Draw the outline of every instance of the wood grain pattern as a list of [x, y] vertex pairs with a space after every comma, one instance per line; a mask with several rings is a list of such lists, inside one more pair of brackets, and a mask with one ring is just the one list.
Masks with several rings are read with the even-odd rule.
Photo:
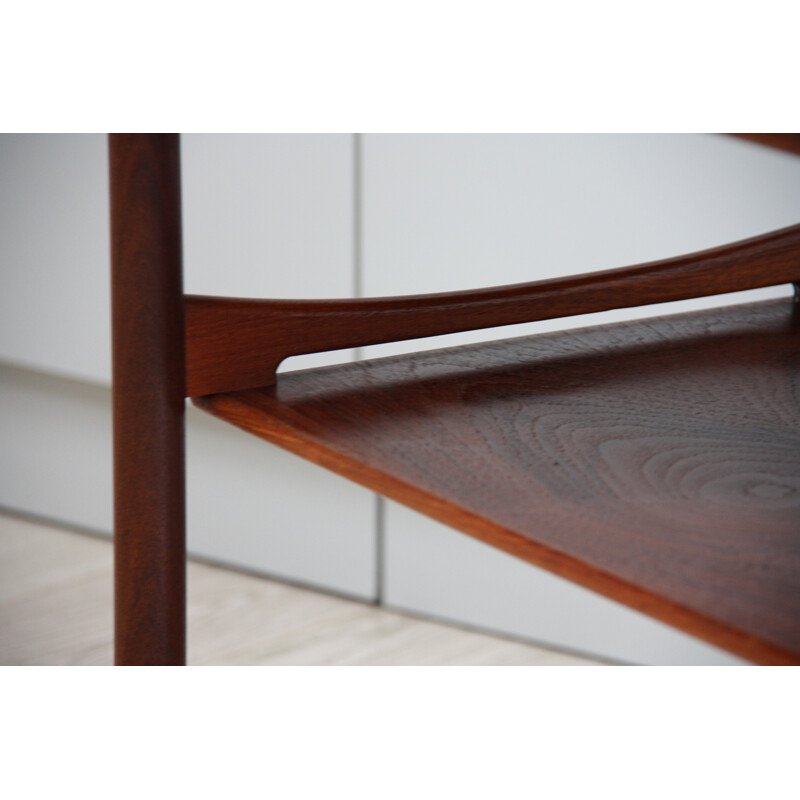
[[173, 134], [112, 134], [109, 138], [111, 193], [113, 396], [115, 516], [115, 614], [117, 663], [125, 665], [177, 665], [185, 662], [185, 545], [184, 404], [185, 370], [181, 246], [180, 164], [178, 136]]
[[800, 225], [721, 247], [639, 266], [482, 290], [417, 296], [347, 300], [254, 300], [193, 296], [186, 297], [187, 396], [224, 392], [272, 384], [279, 362], [292, 355], [357, 347], [464, 331], [757, 288], [800, 280]]
[[771, 664], [800, 664], [800, 313], [789, 299], [656, 319], [517, 339], [285, 374], [271, 387], [199, 398], [193, 402], [211, 413], [477, 538], [751, 660]]

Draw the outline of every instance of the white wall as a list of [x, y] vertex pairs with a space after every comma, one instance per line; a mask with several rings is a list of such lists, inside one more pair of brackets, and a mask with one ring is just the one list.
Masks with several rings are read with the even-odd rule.
[[[356, 218], [354, 140], [348, 135], [183, 136], [185, 280], [187, 292], [280, 297], [352, 296], [360, 280], [365, 294], [404, 294], [514, 282], [629, 264], [707, 247], [794, 223], [800, 218], [800, 170], [794, 158], [741, 142], [708, 136], [398, 136], [369, 134], [362, 138], [360, 218]], [[205, 557], [367, 599], [378, 595], [395, 607], [621, 659], [657, 663], [733, 663], [727, 655], [391, 504], [385, 507], [380, 566], [374, 495], [190, 408], [187, 431], [190, 550]], [[107, 167], [104, 136], [94, 135], [2, 135], [0, 147], [0, 505], [110, 532], [111, 518], [110, 462]], [[471, 341], [594, 322], [595, 316], [444, 337], [447, 342]], [[296, 358], [283, 368], [326, 363], [353, 357], [346, 352]], [[442, 345], [438, 340], [367, 348], [370, 355]], [[616, 319], [658, 312], [659, 308], [605, 314]], [[786, 294], [786, 287], [762, 291], [757, 296]], [[689, 301], [687, 307], [717, 301]]]

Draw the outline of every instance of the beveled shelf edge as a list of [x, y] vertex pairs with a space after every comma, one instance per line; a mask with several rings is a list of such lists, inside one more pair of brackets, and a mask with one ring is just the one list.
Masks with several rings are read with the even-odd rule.
[[800, 281], [800, 224], [720, 247], [641, 265], [528, 283], [441, 294], [378, 298], [326, 300], [265, 300], [185, 295], [187, 379], [187, 397], [234, 391], [273, 384], [279, 362], [293, 355], [351, 348], [487, 328], [734, 292]]
[[[573, 556], [537, 542], [509, 528], [493, 522], [382, 471], [325, 444], [310, 431], [283, 421], [278, 416], [265, 413], [247, 402], [247, 395], [258, 392], [262, 407], [267, 394], [277, 413], [280, 405], [271, 386], [258, 390], [196, 397], [191, 400], [199, 408], [267, 441], [476, 539], [536, 566], [613, 600], [753, 663], [764, 665], [800, 665], [799, 655], [659, 595], [643, 587], [620, 579]], [[342, 370], [355, 365], [341, 365]]]

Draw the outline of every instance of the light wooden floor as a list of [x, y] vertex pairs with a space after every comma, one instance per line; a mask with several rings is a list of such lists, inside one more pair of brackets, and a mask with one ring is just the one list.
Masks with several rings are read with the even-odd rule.
[[[595, 662], [562, 653], [418, 619], [371, 606], [191, 561], [188, 570], [189, 663], [199, 665], [587, 665]], [[107, 541], [0, 515], [0, 665], [106, 665], [112, 662], [112, 547]]]

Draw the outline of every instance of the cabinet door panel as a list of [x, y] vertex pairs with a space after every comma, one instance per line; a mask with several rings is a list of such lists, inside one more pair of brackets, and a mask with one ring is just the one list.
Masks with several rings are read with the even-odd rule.
[[[184, 279], [186, 292], [269, 297], [347, 297], [353, 293], [353, 166], [351, 137], [343, 134], [271, 135], [190, 134], [182, 137], [184, 232]], [[108, 166], [105, 135], [96, 134], [2, 134], [0, 143], [0, 360], [61, 375], [108, 384], [110, 379]], [[350, 359], [350, 351], [293, 359], [292, 368]]]
[[[104, 135], [2, 135], [0, 141], [0, 413], [5, 444], [0, 472], [0, 504], [61, 522], [111, 533], [108, 171]], [[349, 135], [189, 135], [183, 136], [184, 275], [187, 292], [255, 296], [351, 296], [353, 289], [353, 147]], [[373, 494], [191, 409], [187, 416], [188, 532], [190, 551], [206, 558], [372, 600], [375, 595], [375, 502]], [[293, 359], [290, 368], [351, 358], [350, 351]]]
[[108, 169], [105, 136], [97, 134], [0, 134], [0, 335], [0, 360], [65, 376], [106, 383], [110, 383], [110, 338]]

